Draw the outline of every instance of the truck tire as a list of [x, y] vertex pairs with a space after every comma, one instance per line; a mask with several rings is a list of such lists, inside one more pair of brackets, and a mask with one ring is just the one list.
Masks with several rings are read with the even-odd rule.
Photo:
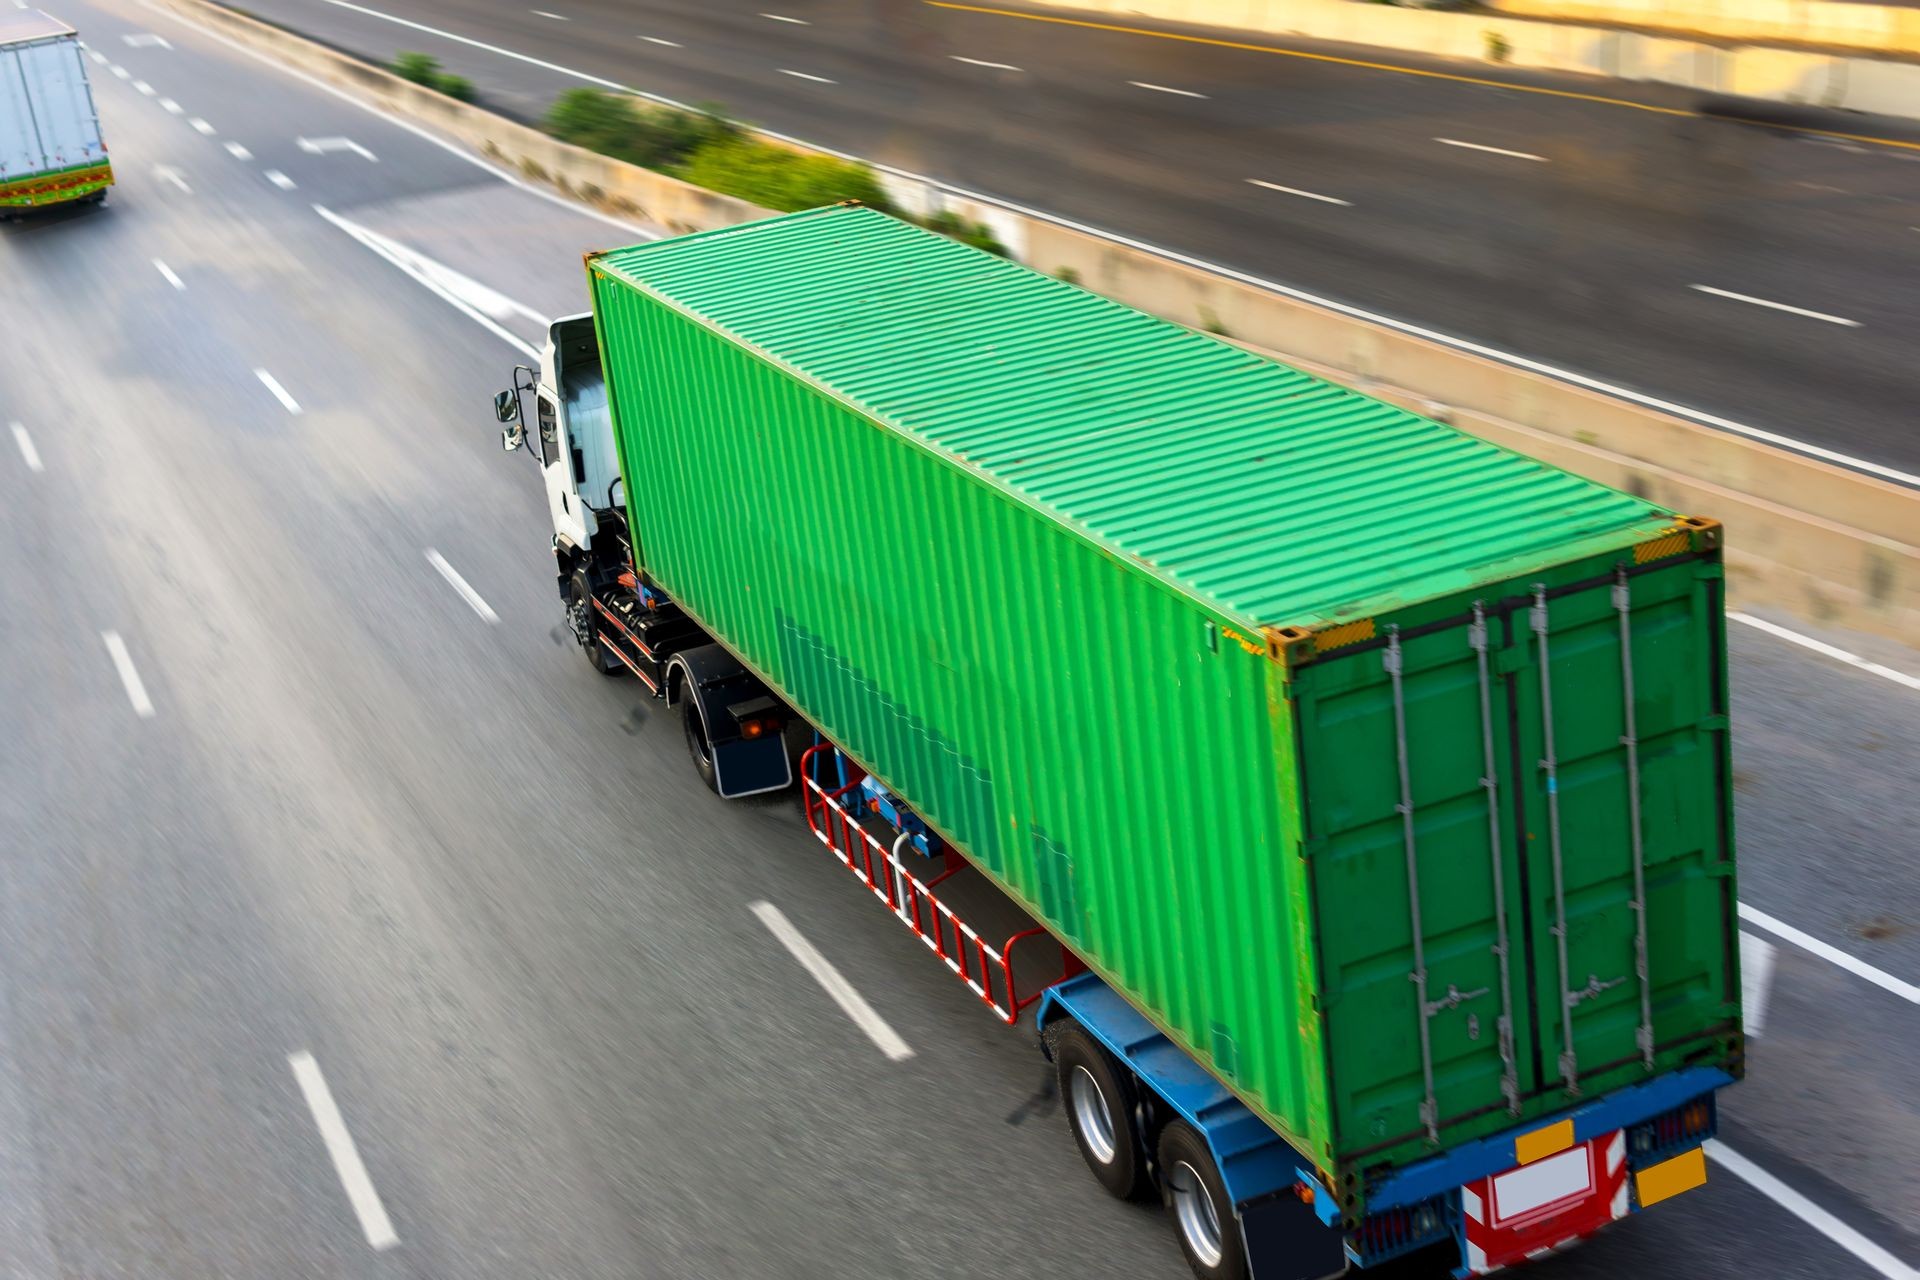
[[702, 717], [695, 691], [689, 687], [681, 690], [683, 726], [689, 750], [696, 769], [706, 787], [717, 794], [719, 789], [713, 751]]
[[600, 674], [611, 677], [623, 675], [627, 669], [599, 639], [591, 589], [584, 572], [576, 572], [571, 581], [569, 590], [568, 623], [588, 662]]
[[1139, 1199], [1147, 1187], [1136, 1123], [1136, 1092], [1130, 1075], [1097, 1040], [1071, 1020], [1048, 1034], [1061, 1096], [1075, 1142], [1094, 1177], [1111, 1194], [1120, 1199]]
[[1249, 1272], [1238, 1222], [1207, 1143], [1185, 1120], [1173, 1120], [1161, 1132], [1157, 1150], [1158, 1168], [1176, 1236], [1194, 1274], [1200, 1280], [1248, 1280]]

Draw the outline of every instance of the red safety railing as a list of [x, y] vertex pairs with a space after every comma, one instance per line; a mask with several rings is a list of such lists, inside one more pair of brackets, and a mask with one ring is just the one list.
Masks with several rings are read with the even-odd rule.
[[834, 749], [826, 744], [811, 748], [801, 757], [802, 793], [809, 828], [869, 890], [1007, 1024], [1011, 1024], [1051, 986], [1082, 970], [1078, 960], [1062, 945], [1060, 951], [1062, 972], [1026, 995], [1020, 994], [1012, 961], [1015, 947], [1026, 940], [1051, 936], [1039, 926], [1014, 933], [997, 948], [987, 942], [936, 895], [932, 889], [967, 865], [958, 855], [948, 851], [946, 869], [932, 880], [923, 880], [901, 865], [900, 851], [910, 838], [903, 832], [890, 847], [863, 826], [840, 801], [859, 785], [859, 778], [830, 791], [814, 779], [813, 761], [817, 753]]

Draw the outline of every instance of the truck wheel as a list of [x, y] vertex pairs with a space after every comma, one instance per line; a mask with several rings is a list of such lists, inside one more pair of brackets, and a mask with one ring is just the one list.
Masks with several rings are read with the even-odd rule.
[[691, 688], [682, 689], [683, 725], [689, 749], [697, 771], [708, 789], [718, 793], [718, 784], [713, 752], [699, 709], [697, 696]]
[[1165, 1193], [1179, 1243], [1195, 1276], [1202, 1280], [1247, 1280], [1249, 1274], [1244, 1247], [1233, 1208], [1206, 1142], [1193, 1127], [1181, 1119], [1170, 1122], [1160, 1135], [1157, 1156]]
[[571, 582], [569, 593], [568, 622], [590, 665], [603, 676], [618, 676], [624, 674], [626, 668], [598, 638], [590, 587], [584, 573], [576, 573]]
[[1124, 1200], [1141, 1197], [1145, 1184], [1135, 1123], [1136, 1099], [1130, 1076], [1094, 1038], [1071, 1021], [1049, 1036], [1061, 1094], [1075, 1142], [1094, 1177], [1113, 1195]]

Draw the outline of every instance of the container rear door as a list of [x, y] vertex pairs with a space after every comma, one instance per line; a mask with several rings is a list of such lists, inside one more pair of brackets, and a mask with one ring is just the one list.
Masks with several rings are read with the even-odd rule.
[[[1346, 1158], [1402, 1159], [1502, 1128], [1715, 1050], [1714, 1033], [1737, 1028], [1730, 820], [1726, 803], [1723, 631], [1716, 564], [1687, 558], [1617, 583], [1603, 579], [1549, 590], [1543, 615], [1523, 582], [1469, 612], [1327, 654], [1302, 672], [1295, 701], [1303, 743], [1307, 852], [1312, 863], [1339, 1149]], [[1631, 667], [1622, 664], [1622, 603], [1631, 637]], [[1648, 903], [1644, 939], [1636, 902]]]
[[0, 46], [0, 182], [23, 175], [41, 172], [47, 165], [27, 82], [26, 50], [17, 46]]
[[36, 158], [34, 168], [54, 170], [99, 160], [105, 153], [85, 73], [81, 50], [76, 40], [69, 38], [21, 46], [13, 51], [37, 148], [44, 159]]
[[1602, 1092], [1678, 1064], [1710, 1046], [1714, 1031], [1737, 1025], [1739, 997], [1726, 735], [1724, 633], [1716, 564], [1682, 560], [1650, 573], [1536, 600], [1506, 616], [1515, 751], [1514, 787], [1525, 817], [1528, 931], [1542, 1084], [1569, 1098]]

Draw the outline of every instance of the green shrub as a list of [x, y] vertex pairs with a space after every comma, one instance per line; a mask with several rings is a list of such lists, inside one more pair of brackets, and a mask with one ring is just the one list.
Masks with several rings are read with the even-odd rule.
[[796, 152], [737, 134], [703, 144], [686, 162], [671, 171], [686, 182], [780, 211], [795, 211], [851, 200], [888, 212], [892, 207], [871, 170], [863, 164]]
[[632, 163], [659, 170], [670, 170], [708, 144], [736, 137], [739, 131], [712, 110], [692, 112], [648, 105], [630, 96], [591, 89], [575, 89], [564, 94], [549, 108], [545, 129], [558, 139]]
[[949, 210], [944, 210], [921, 222], [925, 228], [971, 246], [1002, 257], [1010, 256], [1008, 249], [1001, 243], [986, 224], [967, 220]]
[[473, 102], [475, 94], [471, 81], [466, 78], [442, 72], [437, 59], [427, 54], [415, 52], [401, 52], [390, 67], [394, 73], [404, 79], [430, 88], [463, 102]]

